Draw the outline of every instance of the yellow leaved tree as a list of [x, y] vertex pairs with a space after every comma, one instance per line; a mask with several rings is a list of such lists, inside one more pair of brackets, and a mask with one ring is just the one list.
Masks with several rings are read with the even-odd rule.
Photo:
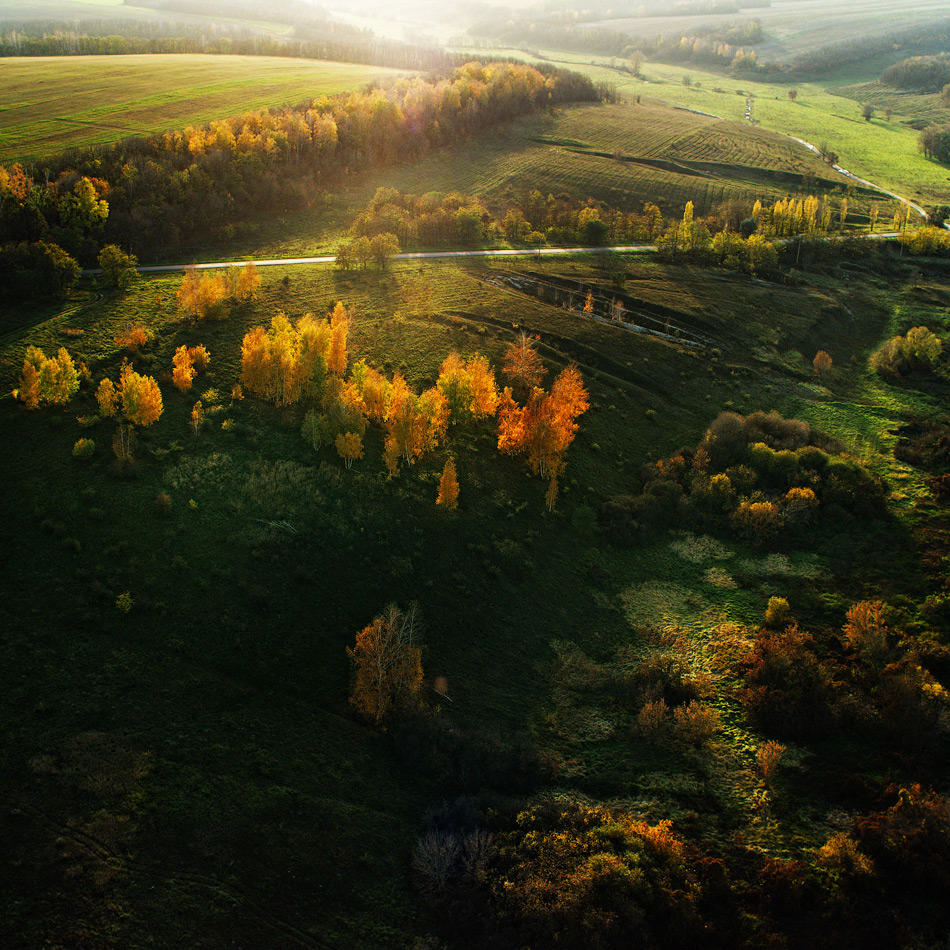
[[423, 679], [418, 609], [414, 604], [404, 613], [395, 605], [391, 605], [356, 636], [355, 647], [346, 649], [354, 671], [350, 702], [357, 711], [379, 723], [391, 714], [413, 708], [417, 703]]

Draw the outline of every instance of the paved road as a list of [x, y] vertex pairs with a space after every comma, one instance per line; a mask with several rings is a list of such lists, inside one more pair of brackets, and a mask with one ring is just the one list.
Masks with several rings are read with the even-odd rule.
[[[600, 254], [612, 252], [635, 253], [650, 253], [656, 250], [655, 245], [627, 245], [606, 247], [543, 247], [539, 249], [489, 249], [464, 251], [409, 252], [394, 255], [389, 259], [398, 261], [431, 260], [458, 258], [522, 257], [585, 254]], [[180, 271], [188, 267], [193, 267], [197, 270], [211, 270], [244, 265], [247, 260], [236, 260], [188, 264], [184, 263], [138, 266], [138, 273], [152, 273]], [[335, 264], [337, 255], [257, 260], [252, 263], [259, 267], [316, 264]], [[100, 268], [83, 270], [82, 274], [93, 275], [101, 273]]]

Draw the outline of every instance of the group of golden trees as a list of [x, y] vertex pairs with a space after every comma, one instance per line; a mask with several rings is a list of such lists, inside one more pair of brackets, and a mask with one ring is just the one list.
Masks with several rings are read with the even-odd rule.
[[[13, 390], [13, 397], [24, 403], [27, 409], [37, 409], [40, 404], [65, 405], [74, 393], [78, 390], [80, 374], [76, 367], [72, 358], [65, 348], [60, 348], [55, 357], [46, 357], [42, 349], [34, 346], [28, 346], [25, 354], [18, 387]], [[84, 370], [84, 364], [80, 364], [80, 368]]]
[[260, 275], [256, 266], [251, 260], [241, 267], [233, 265], [222, 271], [199, 271], [194, 266], [186, 268], [183, 278], [176, 295], [179, 308], [197, 321], [222, 319], [228, 315], [228, 300], [245, 301], [254, 296], [261, 283]]
[[210, 362], [210, 356], [203, 344], [189, 347], [183, 345], [178, 347], [173, 357], [173, 366], [172, 379], [175, 386], [183, 392], [191, 388], [194, 379], [198, 372], [206, 369]]
[[[301, 435], [315, 447], [334, 444], [348, 467], [363, 454], [362, 437], [370, 421], [385, 429], [384, 462], [391, 475], [397, 474], [401, 463], [410, 464], [440, 444], [450, 423], [498, 416], [498, 448], [511, 455], [524, 454], [532, 471], [551, 480], [549, 509], [556, 497], [556, 478], [564, 466], [564, 454], [577, 432], [577, 419], [588, 407], [588, 397], [579, 371], [573, 364], [560, 373], [549, 393], [538, 386], [545, 371], [534, 340], [524, 333], [508, 347], [503, 370], [526, 401], [519, 405], [509, 387], [499, 394], [494, 372], [484, 356], [464, 358], [453, 351], [442, 361], [435, 386], [417, 393], [398, 370], [390, 379], [363, 360], [357, 361], [346, 380], [349, 315], [340, 301], [324, 321], [307, 314], [292, 323], [282, 312], [274, 317], [269, 328], [258, 326], [246, 333], [242, 345], [242, 383], [250, 391], [281, 406], [304, 401], [312, 403], [303, 420]], [[459, 494], [454, 464], [444, 474], [438, 504], [454, 508]]]
[[255, 326], [244, 337], [242, 343], [242, 383], [245, 388], [279, 406], [289, 405], [302, 400], [319, 400], [323, 397], [329, 373], [342, 378], [347, 366], [347, 338], [349, 330], [349, 317], [342, 303], [338, 303], [327, 319], [321, 320], [308, 313], [293, 323], [281, 311], [272, 319], [270, 327]]

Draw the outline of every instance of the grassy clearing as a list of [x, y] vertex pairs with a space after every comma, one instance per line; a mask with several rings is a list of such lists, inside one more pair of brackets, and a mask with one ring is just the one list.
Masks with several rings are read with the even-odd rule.
[[295, 104], [312, 97], [357, 89], [374, 78], [397, 73], [380, 67], [269, 57], [180, 55], [152, 55], [16, 58], [0, 60], [0, 162], [27, 161], [69, 148], [111, 142], [126, 136], [145, 135], [218, 119], [256, 108]]

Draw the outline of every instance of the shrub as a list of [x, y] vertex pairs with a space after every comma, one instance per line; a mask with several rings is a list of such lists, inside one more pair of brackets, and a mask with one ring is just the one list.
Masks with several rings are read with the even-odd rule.
[[760, 745], [757, 751], [757, 766], [764, 783], [769, 787], [776, 774], [782, 758], [786, 750], [786, 746], [772, 740], [768, 740]]
[[771, 628], [779, 628], [785, 626], [788, 622], [790, 618], [790, 608], [788, 600], [782, 597], [773, 596], [770, 597], [764, 618], [765, 625]]
[[708, 705], [694, 700], [687, 705], [676, 708], [673, 713], [674, 720], [677, 734], [687, 742], [697, 746], [721, 729], [721, 716], [715, 709]]
[[87, 459], [92, 457], [95, 451], [95, 443], [92, 439], [80, 438], [74, 445], [72, 451], [72, 457], [79, 459]]
[[871, 355], [869, 362], [872, 370], [884, 375], [906, 375], [915, 370], [931, 370], [938, 360], [942, 351], [942, 341], [925, 326], [913, 327], [905, 336], [895, 336]]
[[665, 738], [669, 727], [669, 708], [663, 698], [659, 700], [645, 703], [638, 714], [637, 719], [637, 733], [649, 743], [659, 743]]
[[160, 515], [166, 515], [171, 512], [172, 504], [172, 500], [169, 494], [165, 492], [161, 492], [156, 495], [153, 505], [156, 512]]
[[793, 624], [780, 633], [764, 628], [759, 632], [752, 652], [742, 661], [746, 669], [745, 686], [741, 693], [742, 701], [765, 733], [794, 739], [824, 737], [833, 725], [829, 701], [829, 681], [814, 652], [812, 637]]
[[142, 323], [137, 323], [120, 332], [113, 338], [116, 345], [123, 348], [131, 354], [136, 353], [149, 344], [154, 337], [154, 333]]

